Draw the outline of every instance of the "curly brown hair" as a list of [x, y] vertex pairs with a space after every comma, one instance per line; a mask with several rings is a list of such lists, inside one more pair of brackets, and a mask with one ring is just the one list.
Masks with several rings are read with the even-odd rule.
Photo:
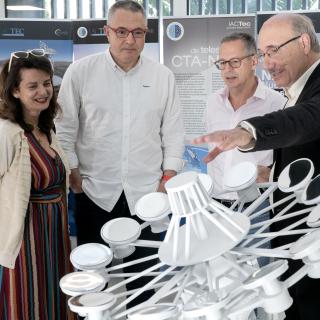
[[[23, 115], [23, 111], [20, 100], [13, 96], [14, 89], [19, 87], [21, 80], [21, 69], [35, 69], [43, 71], [49, 75], [52, 83], [53, 73], [52, 65], [49, 59], [44, 56], [36, 56], [30, 55], [26, 58], [13, 58], [13, 59], [9, 73], [8, 70], [9, 60], [4, 63], [0, 75], [0, 118], [9, 120], [20, 125], [27, 133], [34, 129], [33, 126], [25, 122]], [[50, 101], [48, 108], [40, 112], [38, 127], [41, 131], [46, 134], [51, 143], [51, 137], [50, 132], [54, 127], [54, 119], [60, 109], [57, 100], [55, 92], [53, 92], [53, 95]]]

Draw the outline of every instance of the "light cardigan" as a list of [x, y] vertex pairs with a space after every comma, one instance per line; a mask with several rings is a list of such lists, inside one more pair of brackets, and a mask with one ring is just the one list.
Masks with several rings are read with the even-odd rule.
[[[0, 119], [0, 265], [13, 269], [15, 264], [15, 261], [19, 253], [24, 233], [24, 224], [30, 196], [31, 184], [31, 165], [28, 141], [24, 134], [24, 130], [18, 125], [8, 120]], [[66, 184], [63, 189], [68, 190], [68, 179], [70, 171], [66, 158], [62, 150], [59, 146], [55, 134], [51, 131], [52, 142], [50, 146], [61, 158], [66, 170]]]

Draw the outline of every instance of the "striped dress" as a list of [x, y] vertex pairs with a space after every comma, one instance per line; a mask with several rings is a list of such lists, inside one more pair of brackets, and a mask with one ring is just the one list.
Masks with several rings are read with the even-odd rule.
[[74, 314], [68, 311], [67, 298], [61, 291], [59, 287], [59, 281], [61, 277], [72, 270], [69, 260], [70, 244], [68, 233], [68, 227], [66, 201], [61, 188], [65, 182], [65, 169], [58, 153], [54, 159], [42, 148], [32, 133], [26, 133], [29, 145], [32, 171], [32, 183], [30, 200], [25, 220], [25, 229], [21, 249], [15, 264], [15, 268], [11, 269], [0, 266], [0, 320], [58, 320], [75, 319]]

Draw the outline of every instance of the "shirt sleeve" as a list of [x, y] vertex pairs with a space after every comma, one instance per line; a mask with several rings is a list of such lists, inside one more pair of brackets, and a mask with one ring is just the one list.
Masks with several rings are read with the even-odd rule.
[[162, 170], [173, 170], [177, 172], [181, 170], [183, 166], [184, 138], [184, 131], [183, 122], [180, 103], [177, 91], [174, 77], [173, 73], [169, 73], [167, 88], [168, 94], [167, 101], [162, 121], [161, 130], [160, 132], [162, 140], [163, 155], [163, 159]]
[[70, 165], [70, 169], [77, 168], [79, 164], [78, 158], [75, 151], [75, 146], [77, 138], [79, 126], [79, 113], [81, 105], [80, 91], [78, 78], [75, 72], [74, 65], [69, 66], [69, 67], [64, 75], [61, 86], [59, 91], [58, 102], [61, 107], [62, 112], [57, 118], [55, 122], [57, 134], [58, 139], [63, 149], [67, 156]]
[[253, 151], [292, 147], [290, 146], [298, 146], [319, 139], [320, 125], [319, 98], [319, 96], [297, 104], [289, 108], [264, 115], [266, 116], [248, 119], [248, 122], [256, 129], [257, 140]]

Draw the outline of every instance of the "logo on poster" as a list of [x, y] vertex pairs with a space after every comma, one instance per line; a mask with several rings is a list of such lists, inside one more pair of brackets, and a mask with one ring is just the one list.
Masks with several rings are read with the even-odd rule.
[[54, 32], [56, 36], [61, 37], [59, 36], [64, 36], [68, 35], [68, 32], [66, 31], [64, 31], [60, 29], [56, 29]]
[[183, 37], [184, 33], [184, 28], [182, 24], [178, 22], [171, 22], [167, 27], [166, 31], [168, 38], [174, 41], [178, 41], [179, 40]]
[[11, 27], [6, 30], [7, 32], [2, 33], [2, 36], [19, 37], [23, 37], [24, 35], [24, 28]]
[[237, 20], [232, 20], [230, 21], [229, 21], [227, 29], [247, 29], [251, 28], [251, 21]]
[[86, 38], [88, 34], [88, 31], [86, 27], [79, 27], [77, 30], [77, 34], [79, 38]]
[[101, 36], [105, 36], [104, 29], [103, 27], [97, 27], [95, 28], [91, 28], [90, 31], [90, 36], [97, 37]]
[[272, 78], [269, 72], [268, 72], [260, 67], [258, 67], [256, 71], [257, 75], [261, 80], [264, 84], [270, 88], [275, 88], [275, 83]]

